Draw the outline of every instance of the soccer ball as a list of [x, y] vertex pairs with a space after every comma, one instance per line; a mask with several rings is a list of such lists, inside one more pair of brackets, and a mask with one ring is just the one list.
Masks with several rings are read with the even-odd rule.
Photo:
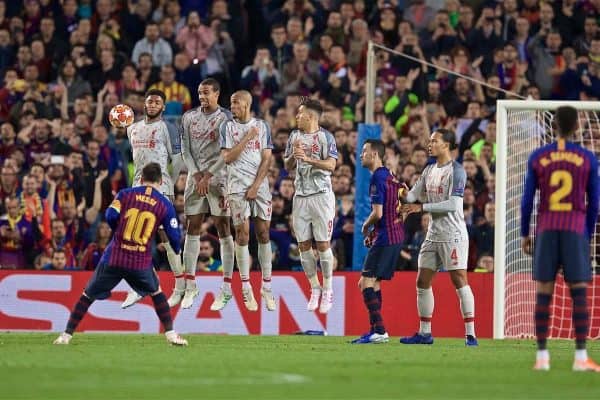
[[134, 122], [134, 113], [131, 107], [125, 104], [118, 104], [113, 107], [110, 111], [108, 117], [110, 123], [113, 127], [118, 128], [126, 128]]

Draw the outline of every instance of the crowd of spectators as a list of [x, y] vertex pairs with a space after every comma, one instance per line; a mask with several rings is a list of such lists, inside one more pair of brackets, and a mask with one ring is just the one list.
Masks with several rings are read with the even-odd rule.
[[[338, 270], [351, 268], [354, 225], [354, 173], [356, 166], [357, 125], [364, 121], [367, 41], [371, 41], [433, 64], [431, 68], [381, 49], [376, 52], [376, 78], [375, 119], [381, 126], [386, 149], [386, 165], [407, 183], [413, 184], [428, 161], [427, 144], [430, 130], [441, 126], [457, 131], [458, 157], [469, 175], [463, 203], [471, 241], [469, 269], [493, 270], [495, 139], [495, 104], [504, 94], [440, 70], [437, 65], [532, 99], [597, 99], [600, 95], [600, 0], [506, 0], [502, 1], [416, 0], [229, 0], [24, 0], [0, 1], [0, 199], [0, 264], [1, 268], [93, 269], [112, 233], [101, 216], [115, 193], [130, 184], [131, 154], [128, 140], [111, 129], [105, 116], [114, 104], [128, 103], [139, 117], [143, 115], [143, 92], [158, 87], [167, 95], [165, 117], [176, 122], [183, 112], [198, 105], [196, 87], [203, 78], [214, 77], [222, 83], [221, 104], [227, 107], [230, 93], [243, 88], [253, 93], [253, 112], [271, 124], [275, 157], [268, 176], [273, 190], [272, 239], [276, 269], [300, 269], [299, 256], [289, 222], [294, 180], [283, 170], [282, 155], [301, 96], [318, 97], [325, 107], [322, 124], [334, 134], [340, 154], [332, 179], [338, 207], [332, 238]], [[411, 215], [406, 222], [406, 242], [398, 269], [415, 269], [418, 250], [431, 217], [426, 214]], [[210, 219], [204, 226], [199, 264], [201, 271], [219, 270], [218, 241]], [[183, 174], [177, 182], [175, 205], [183, 223]], [[161, 268], [168, 266], [160, 245], [156, 246], [156, 264]]]

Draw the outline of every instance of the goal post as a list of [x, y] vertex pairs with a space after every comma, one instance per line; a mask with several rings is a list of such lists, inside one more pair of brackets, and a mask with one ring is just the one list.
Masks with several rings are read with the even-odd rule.
[[[597, 153], [600, 149], [594, 140], [600, 140], [600, 102], [577, 101], [502, 100], [497, 102], [496, 129], [496, 201], [494, 257], [494, 312], [493, 335], [494, 339], [531, 337], [535, 336], [534, 316], [535, 302], [535, 283], [532, 279], [532, 258], [522, 253], [520, 246], [520, 205], [528, 157], [533, 150], [554, 140], [552, 125], [554, 112], [559, 106], [570, 105], [579, 111], [579, 129], [574, 139]], [[570, 299], [564, 282], [559, 277], [553, 302], [551, 338], [572, 338], [570, 315]], [[596, 303], [593, 282], [588, 293], [590, 314], [590, 336], [594, 337], [600, 335], [600, 312], [600, 299]], [[591, 254], [595, 257], [595, 235], [594, 235]], [[534, 208], [533, 223], [536, 224], [537, 212]]]

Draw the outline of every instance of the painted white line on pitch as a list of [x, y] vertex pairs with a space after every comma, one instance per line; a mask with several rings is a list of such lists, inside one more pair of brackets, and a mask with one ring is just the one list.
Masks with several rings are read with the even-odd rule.
[[248, 377], [213, 378], [194, 378], [190, 380], [195, 384], [206, 385], [260, 385], [271, 384], [275, 385], [280, 384], [299, 384], [311, 381], [309, 377], [297, 374], [281, 373], [277, 373], [273, 374], [266, 374], [262, 376]]

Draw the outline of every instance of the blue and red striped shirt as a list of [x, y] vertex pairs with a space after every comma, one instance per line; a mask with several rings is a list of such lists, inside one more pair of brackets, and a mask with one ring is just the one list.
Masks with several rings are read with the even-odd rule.
[[119, 192], [106, 212], [106, 219], [114, 233], [113, 237], [106, 250], [108, 254], [107, 259], [108, 264], [112, 266], [138, 270], [152, 268], [152, 262], [151, 241], [154, 237], [158, 228], [162, 225], [169, 239], [171, 245], [175, 253], [180, 253], [181, 234], [178, 228], [179, 224], [174, 208], [170, 201], [157, 190], [149, 186], [139, 186], [132, 188], [124, 189]]
[[536, 190], [540, 190], [537, 221], [537, 233], [553, 230], [566, 231], [585, 234], [589, 237], [594, 233], [599, 206], [599, 194], [598, 163], [594, 154], [577, 144], [560, 140], [544, 146], [533, 152], [529, 158], [524, 191], [521, 206], [521, 234], [523, 238], [529, 235], [531, 214], [533, 210], [534, 199]]
[[375, 230], [376, 236], [372, 246], [385, 246], [404, 242], [404, 227], [402, 222], [398, 221], [398, 215], [397, 211], [398, 201], [398, 190], [402, 187], [400, 182], [396, 180], [389, 170], [385, 167], [381, 167], [374, 171], [370, 181], [370, 186], [371, 204], [382, 204], [383, 212], [382, 218], [375, 224]]

